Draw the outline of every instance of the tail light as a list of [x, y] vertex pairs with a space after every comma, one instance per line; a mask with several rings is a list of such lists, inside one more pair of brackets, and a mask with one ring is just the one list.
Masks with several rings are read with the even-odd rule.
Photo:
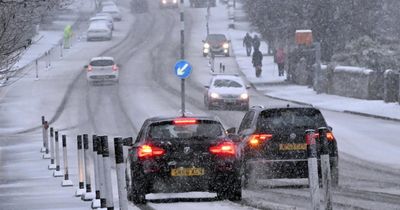
[[236, 151], [236, 147], [234, 143], [232, 142], [224, 142], [215, 146], [211, 146], [209, 149], [210, 153], [217, 155], [235, 155]]
[[165, 150], [161, 148], [149, 145], [143, 145], [139, 147], [137, 152], [140, 159], [150, 158], [158, 156], [161, 156], [165, 154]]
[[271, 139], [272, 139], [273, 135], [271, 134], [254, 134], [250, 136], [249, 140], [249, 144], [254, 147], [258, 146], [262, 143]]
[[118, 66], [114, 64], [112, 67], [112, 71], [118, 71]]
[[87, 70], [89, 72], [91, 72], [93, 69], [94, 68], [90, 65], [88, 65]]
[[[333, 133], [330, 131], [329, 130], [326, 134], [326, 137], [328, 141], [334, 141], [335, 138], [334, 137]], [[319, 133], [315, 133], [314, 136], [316, 139], [319, 139]]]

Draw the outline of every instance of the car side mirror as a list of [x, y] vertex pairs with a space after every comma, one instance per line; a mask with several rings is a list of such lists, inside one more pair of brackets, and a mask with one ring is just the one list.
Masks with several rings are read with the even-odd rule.
[[202, 40], [203, 43], [205, 43], [205, 40]]
[[251, 87], [251, 85], [246, 85], [246, 89], [250, 89]]
[[236, 132], [236, 128], [234, 127], [230, 127], [232, 128], [227, 129], [227, 133], [230, 134], [235, 134]]
[[329, 126], [328, 125], [328, 129], [331, 131], [333, 131], [333, 127]]
[[126, 146], [132, 146], [133, 144], [133, 138], [131, 137], [126, 137], [128, 138], [124, 138], [123, 141], [123, 145]]
[[84, 68], [87, 69], [88, 67], [88, 65], [84, 65]]
[[205, 88], [210, 88], [210, 86], [208, 85], [204, 85]]

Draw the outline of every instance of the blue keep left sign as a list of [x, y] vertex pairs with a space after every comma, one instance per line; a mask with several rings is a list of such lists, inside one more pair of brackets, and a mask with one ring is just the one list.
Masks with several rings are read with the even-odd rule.
[[185, 60], [179, 60], [175, 65], [175, 69], [174, 67], [175, 73], [178, 77], [182, 79], [186, 79], [190, 74], [192, 70], [192, 65], [191, 67], [190, 63]]

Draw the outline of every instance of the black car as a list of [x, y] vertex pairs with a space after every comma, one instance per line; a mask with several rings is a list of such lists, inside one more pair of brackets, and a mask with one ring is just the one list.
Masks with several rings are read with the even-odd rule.
[[[332, 128], [327, 125], [321, 112], [317, 108], [304, 106], [294, 107], [285, 106], [283, 107], [267, 108], [261, 107], [253, 107], [247, 112], [242, 120], [237, 133], [240, 140], [240, 150], [242, 154], [243, 160], [242, 176], [245, 184], [254, 177], [273, 178], [308, 178], [307, 154], [305, 140], [305, 130], [310, 129], [315, 129], [317, 138], [318, 128], [325, 127], [329, 129], [327, 133], [332, 179], [332, 186], [338, 186], [338, 153], [336, 140], [332, 133]], [[317, 142], [319, 173], [321, 175], [319, 156], [320, 152], [320, 145], [318, 141]]]
[[145, 195], [149, 193], [168, 192], [205, 191], [212, 192], [216, 192], [218, 198], [224, 199], [237, 200], [241, 200], [241, 190], [240, 161], [235, 143], [229, 139], [221, 123], [213, 117], [155, 117], [146, 120], [143, 124], [138, 136], [129, 149], [126, 174], [128, 198], [136, 204], [145, 203]]

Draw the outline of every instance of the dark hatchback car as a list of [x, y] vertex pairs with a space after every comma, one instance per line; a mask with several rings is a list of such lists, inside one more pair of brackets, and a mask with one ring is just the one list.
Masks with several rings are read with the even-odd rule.
[[129, 150], [126, 175], [128, 198], [136, 204], [145, 203], [145, 195], [149, 193], [166, 192], [177, 192], [200, 191], [216, 192], [219, 199], [241, 200], [240, 158], [238, 157], [237, 150], [235, 143], [227, 137], [226, 132], [220, 122], [213, 117], [155, 117], [146, 120], [143, 124], [141, 129], [135, 141], [131, 146]]
[[[240, 151], [242, 152], [243, 162], [242, 178], [245, 184], [253, 178], [308, 178], [307, 154], [305, 140], [305, 130], [309, 129], [313, 129], [317, 132], [319, 127], [325, 127], [329, 129], [327, 133], [332, 179], [332, 186], [338, 186], [338, 153], [336, 140], [332, 133], [332, 128], [328, 127], [323, 116], [319, 110], [313, 107], [289, 107], [265, 108], [261, 107], [252, 107], [245, 115], [238, 130], [238, 136], [240, 139]], [[317, 141], [319, 172], [321, 177], [320, 162], [320, 143]]]

